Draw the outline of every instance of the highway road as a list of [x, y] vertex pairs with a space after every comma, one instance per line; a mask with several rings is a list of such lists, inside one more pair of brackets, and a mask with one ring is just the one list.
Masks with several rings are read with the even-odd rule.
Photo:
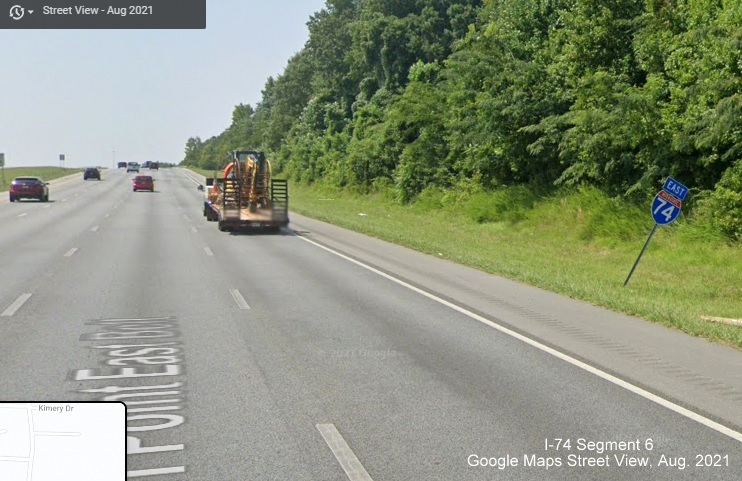
[[131, 173], [104, 169], [102, 181], [83, 181], [81, 175], [52, 183], [49, 203], [0, 201], [0, 401], [124, 401], [128, 409], [128, 477], [155, 480], [457, 481], [472, 480], [738, 480], [742, 471], [742, 352], [459, 266], [293, 214], [290, 227], [275, 235], [224, 234], [202, 217], [202, 195], [196, 190], [197, 176], [180, 168], [156, 171], [156, 192], [131, 192]]

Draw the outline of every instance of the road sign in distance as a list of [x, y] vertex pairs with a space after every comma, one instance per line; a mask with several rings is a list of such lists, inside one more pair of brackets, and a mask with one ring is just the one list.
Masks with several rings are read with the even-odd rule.
[[663, 189], [680, 200], [681, 201], [685, 200], [688, 192], [688, 188], [674, 179], [670, 177], [668, 177], [663, 187]]
[[651, 210], [653, 218], [656, 224], [663, 225], [673, 222], [680, 214], [682, 203], [676, 198], [663, 190], [657, 194], [652, 204]]

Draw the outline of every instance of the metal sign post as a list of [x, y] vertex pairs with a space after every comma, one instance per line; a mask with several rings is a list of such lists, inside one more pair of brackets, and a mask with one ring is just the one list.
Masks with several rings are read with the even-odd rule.
[[633, 273], [645, 251], [652, 237], [656, 231], [659, 225], [665, 225], [674, 221], [679, 215], [681, 211], [682, 202], [687, 195], [688, 191], [686, 187], [670, 177], [668, 177], [661, 191], [655, 197], [652, 204], [651, 211], [655, 224], [630, 272], [623, 285], [625, 287], [628, 283]]
[[5, 183], [4, 169], [5, 161], [5, 155], [4, 153], [0, 153], [0, 171], [2, 178], [1, 182], [4, 186]]
[[645, 251], [652, 237], [655, 233], [659, 225], [660, 224], [655, 224], [645, 243], [643, 247], [628, 276], [623, 285], [625, 287], [628, 283], [633, 273]]

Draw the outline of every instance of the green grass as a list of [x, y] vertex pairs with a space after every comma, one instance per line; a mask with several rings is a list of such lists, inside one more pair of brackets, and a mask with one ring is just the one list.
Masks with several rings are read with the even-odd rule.
[[[209, 177], [213, 177], [215, 172], [214, 170], [198, 168], [196, 167], [187, 167], [188, 169], [193, 171], [208, 178]], [[279, 175], [280, 176], [276, 176], [273, 178], [285, 178], [283, 177]], [[222, 169], [221, 168], [216, 172], [220, 173]]]
[[740, 319], [742, 315], [742, 245], [729, 245], [707, 227], [682, 218], [672, 225], [659, 227], [627, 287], [622, 286], [653, 225], [648, 209], [626, 205], [589, 188], [541, 197], [517, 189], [492, 193], [476, 192], [446, 203], [451, 194], [428, 192], [415, 204], [404, 206], [390, 202], [388, 194], [355, 195], [317, 186], [309, 187], [293, 183], [290, 187], [292, 211], [467, 265], [625, 313], [677, 328], [691, 335], [742, 348], [742, 327], [711, 323], [700, 320], [702, 315]]
[[188, 169], [193, 171], [205, 177], [211, 177], [214, 175], [214, 171], [212, 170], [203, 169], [194, 167], [188, 167]]
[[0, 177], [0, 191], [7, 191], [12, 180], [16, 177], [28, 176], [39, 177], [46, 181], [48, 181], [83, 171], [85, 169], [75, 168], [47, 167], [7, 167], [3, 169], [4, 175]]

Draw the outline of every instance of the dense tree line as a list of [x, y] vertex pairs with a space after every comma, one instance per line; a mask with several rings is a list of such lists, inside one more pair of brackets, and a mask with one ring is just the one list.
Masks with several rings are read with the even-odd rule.
[[409, 201], [430, 185], [447, 189], [472, 181], [485, 188], [523, 184], [547, 188], [590, 183], [612, 195], [640, 199], [655, 193], [668, 174], [688, 184], [719, 218], [728, 216], [721, 226], [731, 237], [742, 236], [742, 7], [736, 0], [349, 0], [330, 0], [308, 22], [310, 36], [303, 50], [290, 59], [282, 75], [268, 80], [257, 107], [237, 105], [230, 126], [220, 135], [202, 142], [198, 137], [188, 139], [184, 164], [212, 168], [226, 151], [244, 145], [269, 151], [277, 167], [295, 180], [362, 189], [393, 187], [400, 201]]

